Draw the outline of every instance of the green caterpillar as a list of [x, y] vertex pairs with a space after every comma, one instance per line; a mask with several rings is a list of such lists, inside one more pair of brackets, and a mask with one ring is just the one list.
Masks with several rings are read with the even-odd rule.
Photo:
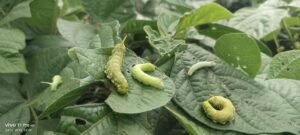
[[234, 119], [235, 109], [235, 108], [230, 100], [221, 96], [212, 96], [212, 97], [202, 103], [202, 107], [204, 110], [206, 114], [213, 122], [218, 123], [225, 124], [230, 121]]
[[126, 48], [124, 43], [126, 39], [126, 37], [125, 37], [122, 42], [116, 45], [112, 51], [112, 54], [109, 59], [105, 67], [105, 71], [107, 78], [108, 78], [116, 85], [118, 90], [116, 91], [120, 94], [126, 94], [128, 91], [128, 83], [121, 70], [123, 63], [124, 55], [125, 57]]
[[190, 76], [196, 71], [199, 69], [206, 67], [211, 67], [216, 65], [217, 64], [213, 61], [202, 61], [197, 63], [193, 65], [192, 65], [188, 71], [188, 75]]
[[164, 85], [162, 80], [156, 77], [151, 76], [145, 73], [144, 71], [154, 71], [156, 68], [153, 64], [149, 63], [145, 63], [143, 64], [138, 64], [133, 67], [132, 70], [131, 74], [133, 77], [134, 78], [139, 81], [146, 85], [149, 85], [156, 88], [160, 89], [164, 89]]
[[56, 91], [59, 85], [63, 83], [63, 80], [61, 76], [60, 75], [57, 75], [53, 76], [51, 84], [50, 82], [41, 82], [43, 83], [51, 85], [50, 86], [51, 91]]

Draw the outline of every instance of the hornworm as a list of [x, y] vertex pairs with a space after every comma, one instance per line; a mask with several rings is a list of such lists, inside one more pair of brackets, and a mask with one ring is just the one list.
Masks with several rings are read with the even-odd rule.
[[216, 65], [217, 64], [213, 61], [203, 61], [199, 62], [191, 66], [188, 71], [188, 75], [191, 76], [196, 70], [206, 67], [211, 67]]
[[206, 114], [213, 122], [218, 123], [225, 124], [230, 121], [234, 119], [235, 109], [235, 108], [230, 100], [221, 96], [212, 96], [212, 97], [202, 103], [202, 106]]
[[126, 48], [124, 43], [126, 39], [126, 37], [125, 37], [122, 42], [116, 45], [112, 51], [112, 54], [109, 59], [105, 67], [105, 71], [107, 78], [108, 78], [117, 86], [118, 92], [118, 93], [122, 94], [126, 94], [128, 91], [128, 83], [121, 70], [123, 62], [125, 55]]
[[133, 67], [132, 70], [131, 75], [132, 73], [133, 78], [134, 78], [146, 85], [149, 85], [156, 88], [160, 89], [164, 89], [164, 85], [162, 80], [160, 78], [151, 76], [145, 73], [144, 71], [154, 71], [156, 68], [153, 64], [149, 63], [145, 63], [143, 64], [138, 64]]

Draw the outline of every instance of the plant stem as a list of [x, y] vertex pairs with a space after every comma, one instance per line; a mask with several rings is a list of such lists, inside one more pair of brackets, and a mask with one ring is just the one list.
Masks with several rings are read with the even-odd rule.
[[285, 20], [283, 19], [282, 23], [283, 23], [284, 28], [286, 31], [290, 40], [293, 41], [295, 41], [295, 39], [294, 39], [292, 34], [288, 28], [288, 27]]

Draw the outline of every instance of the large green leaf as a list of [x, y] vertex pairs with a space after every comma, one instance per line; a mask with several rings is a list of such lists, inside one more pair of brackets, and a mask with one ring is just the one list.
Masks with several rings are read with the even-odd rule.
[[25, 18], [19, 19], [20, 20], [14, 22], [13, 25], [19, 28], [26, 33], [26, 37], [31, 38], [42, 35], [49, 34], [57, 33], [56, 22], [59, 15], [59, 8], [56, 0], [34, 0], [34, 1], [30, 3], [31, 16], [33, 17], [29, 18]]
[[27, 96], [30, 98], [35, 95], [38, 94], [44, 90], [47, 86], [46, 84], [42, 84], [41, 82], [49, 81], [50, 82], [52, 77], [57, 74], [61, 72], [70, 61], [70, 59], [67, 54], [67, 49], [65, 48], [57, 47], [55, 48], [46, 48], [38, 49], [34, 51], [27, 54], [27, 67], [30, 73], [30, 74], [24, 76], [23, 79], [22, 91], [27, 93]]
[[66, 39], [75, 45], [79, 47], [85, 47], [85, 48], [89, 47], [90, 43], [92, 39], [96, 34], [97, 33], [96, 29], [89, 25], [78, 22], [69, 21], [61, 19], [58, 19], [57, 23], [57, 27], [61, 35]]
[[0, 26], [8, 23], [19, 18], [26, 17], [31, 17], [31, 14], [29, 5], [32, 1], [33, 0], [29, 0], [25, 1], [19, 4], [14, 7], [13, 8], [4, 18], [0, 20]]
[[293, 79], [300, 80], [300, 74], [299, 76], [300, 68], [300, 51], [298, 50], [291, 50], [293, 51], [288, 51], [280, 53], [275, 56], [270, 63], [268, 72], [267, 76], [271, 79], [274, 78], [288, 78]]
[[[30, 113], [29, 109], [24, 103], [25, 101], [20, 94], [15, 88], [15, 87], [11, 85], [5, 81], [1, 79], [0, 82], [0, 93], [1, 91], [0, 98], [0, 134], [3, 135], [19, 135], [21, 130], [23, 130], [27, 127], [22, 124], [27, 124], [29, 122], [30, 118]], [[16, 125], [20, 123], [22, 126]]]
[[[52, 91], [50, 87], [46, 88], [43, 92], [34, 99], [31, 102], [32, 105], [39, 110], [44, 111], [40, 115], [41, 118], [47, 116], [52, 113], [62, 108], [78, 99], [83, 92], [87, 89], [86, 85], [92, 83], [82, 83], [81, 78], [84, 78], [88, 76], [81, 70], [80, 66], [76, 63], [70, 63], [69, 65], [60, 72], [60, 74], [63, 80], [63, 83], [59, 86], [57, 90], [53, 91]], [[48, 80], [51, 81], [53, 80]]]
[[[58, 127], [58, 132], [63, 133], [75, 135], [84, 135], [88, 134], [93, 135], [93, 134], [106, 135], [118, 135], [122, 134], [131, 135], [152, 135], [152, 131], [154, 126], [156, 126], [154, 122], [158, 120], [150, 121], [157, 118], [150, 118], [151, 114], [145, 113], [147, 114], [133, 115], [120, 115], [113, 112], [109, 107], [104, 104], [86, 104], [88, 105], [75, 106], [69, 107], [65, 109], [62, 116], [61, 121]], [[153, 114], [152, 114], [152, 116], [158, 116]]]
[[218, 56], [225, 61], [230, 64], [239, 69], [241, 69], [253, 77], [257, 74], [260, 68], [261, 64], [261, 60], [260, 51], [257, 44], [255, 40], [247, 35], [242, 33], [231, 33], [233, 34], [228, 34], [224, 35], [217, 40], [215, 46], [214, 45], [214, 50], [217, 56]]
[[91, 17], [97, 21], [104, 22], [116, 20], [119, 20], [121, 23], [126, 21], [134, 17], [135, 16], [134, 9], [134, 5], [132, 0], [100, 0], [102, 1], [96, 0], [82, 0], [82, 4], [85, 9], [89, 14]]
[[20, 31], [16, 29], [12, 29], [0, 28], [0, 73], [27, 73], [26, 67], [25, 66], [25, 62], [22, 54], [19, 53], [19, 51], [23, 49], [25, 46], [25, 38], [24, 34]]
[[[206, 25], [202, 25], [198, 27], [197, 28], [197, 29], [199, 33], [212, 38], [215, 39], [217, 39], [222, 36], [226, 34], [233, 33], [243, 33], [243, 32], [238, 30], [234, 28], [219, 24], [208, 24]], [[257, 39], [255, 39], [261, 51], [271, 56], [272, 56], [272, 51], [268, 48], [266, 44]]]
[[225, 19], [231, 18], [233, 16], [232, 13], [225, 8], [215, 3], [209, 3], [202, 6], [194, 11], [183, 16], [180, 20], [176, 28], [177, 31], [180, 31], [189, 27], [200, 25], [216, 21], [220, 20]]
[[169, 35], [173, 35], [176, 31], [176, 27], [179, 21], [180, 17], [177, 15], [173, 14], [161, 13], [158, 17], [157, 21], [157, 25], [160, 35], [165, 36]]
[[234, 13], [234, 17], [230, 19], [227, 25], [242, 31], [258, 39], [261, 39], [265, 37], [274, 32], [280, 28], [280, 22], [282, 18], [288, 16], [288, 12], [287, 10], [274, 7], [262, 6], [258, 7], [260, 8], [246, 8], [239, 10], [238, 11]]
[[[112, 87], [113, 91], [105, 102], [116, 112], [123, 113], [138, 113], [152, 110], [153, 109], [158, 108], [168, 103], [174, 95], [175, 91], [174, 85], [171, 79], [169, 78], [162, 72], [157, 70], [150, 74], [162, 79], [165, 86], [164, 90], [159, 90], [153, 87], [147, 86], [139, 82], [132, 78], [131, 74], [131, 70], [132, 66], [136, 64], [144, 63], [147, 62], [137, 57], [132, 51], [127, 50], [122, 69], [125, 76], [128, 82], [129, 86], [129, 92], [125, 95], [121, 95], [116, 92], [115, 87]], [[92, 76], [96, 79], [105, 79], [104, 67], [108, 59], [111, 54], [111, 49], [89, 49], [75, 48], [75, 49], [79, 64]]]
[[[202, 123], [212, 128], [223, 130], [231, 130], [249, 134], [272, 133], [278, 133], [287, 132], [296, 134], [300, 134], [300, 119], [299, 110], [294, 106], [292, 104], [299, 101], [297, 95], [282, 96], [278, 93], [267, 88], [228, 65], [222, 62], [215, 56], [199, 47], [192, 45], [190, 45], [188, 49], [179, 56], [172, 70], [171, 76], [174, 80], [177, 90], [174, 100], [181, 108], [193, 118]], [[216, 95], [223, 96], [230, 99], [233, 103], [236, 109], [235, 119], [231, 122], [224, 125], [218, 124], [213, 122], [209, 119], [201, 108], [201, 104], [200, 103], [208, 99], [211, 95]], [[199, 61], [216, 61], [217, 65], [215, 67], [200, 69], [191, 76], [186, 75], [189, 67]], [[287, 85], [282, 91], [286, 91], [289, 89]]]
[[103, 23], [99, 24], [97, 28], [87, 24], [85, 24], [78, 22], [69, 21], [61, 19], [59, 19], [57, 23], [59, 32], [61, 33], [64, 38], [71, 42], [76, 46], [86, 48], [103, 48], [112, 47], [121, 40], [119, 38], [118, 36], [118, 32], [120, 25], [117, 20], [109, 23]]

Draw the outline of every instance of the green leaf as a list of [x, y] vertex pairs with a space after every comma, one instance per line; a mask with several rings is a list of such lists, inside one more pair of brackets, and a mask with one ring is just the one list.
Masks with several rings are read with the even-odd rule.
[[126, 24], [124, 28], [122, 30], [123, 33], [135, 33], [133, 34], [140, 33], [144, 33], [144, 26], [148, 25], [152, 28], [156, 30], [157, 30], [157, 28], [156, 21], [148, 20], [129, 20]]
[[173, 35], [176, 31], [176, 27], [179, 21], [180, 17], [176, 15], [172, 14], [161, 13], [158, 17], [157, 21], [157, 25], [160, 35], [165, 36], [169, 35]]
[[31, 14], [32, 18], [26, 18], [18, 19], [20, 20], [14, 22], [13, 25], [21, 29], [26, 35], [26, 37], [31, 38], [42, 35], [49, 34], [53, 34], [57, 32], [56, 23], [57, 19], [59, 15], [59, 8], [56, 0], [46, 0], [48, 1], [42, 0], [34, 0], [30, 5]]
[[61, 12], [62, 16], [69, 16], [79, 12], [83, 11], [83, 8], [81, 4], [81, 0], [62, 0], [63, 5], [62, 8]]
[[[47, 87], [43, 92], [30, 102], [34, 107], [41, 111], [43, 111], [40, 115], [39, 117], [42, 118], [58, 110], [75, 101], [76, 101], [87, 88], [86, 84], [87, 85], [91, 83], [84, 83], [84, 85], [80, 79], [88, 76], [83, 72], [78, 64], [74, 63], [70, 63], [67, 67], [62, 70], [60, 74], [62, 78], [63, 82], [60, 86], [59, 84], [58, 90], [52, 91], [50, 87]], [[49, 80], [50, 83], [53, 80]]]
[[[127, 49], [122, 70], [128, 82], [129, 86], [129, 90], [128, 94], [124, 95], [119, 95], [116, 91], [116, 87], [112, 87], [113, 91], [105, 102], [116, 112], [123, 113], [138, 113], [148, 111], [153, 109], [158, 108], [164, 105], [171, 100], [174, 94], [174, 85], [171, 79], [169, 78], [161, 72], [157, 70], [150, 74], [162, 79], [165, 85], [165, 90], [159, 90], [153, 87], [145, 85], [133, 79], [130, 72], [133, 65], [147, 62], [137, 57], [134, 53]], [[111, 49], [89, 49], [75, 48], [79, 64], [83, 67], [83, 70], [87, 71], [89, 75], [93, 76], [95, 79], [102, 80], [106, 78], [104, 72], [104, 68], [108, 59], [111, 54]]]
[[47, 86], [46, 84], [42, 84], [41, 82], [48, 81], [50, 82], [53, 76], [61, 72], [67, 65], [70, 61], [70, 59], [67, 54], [67, 49], [58, 47], [56, 48], [43, 48], [29, 53], [27, 57], [27, 67], [30, 73], [30, 74], [24, 76], [23, 79], [22, 91], [27, 93], [29, 99], [37, 94], [41, 93]]
[[118, 135], [122, 134], [133, 135], [152, 135], [152, 128], [149, 121], [147, 115], [119, 115], [114, 113], [104, 104], [86, 104], [88, 105], [75, 106], [69, 107], [65, 109], [62, 116], [61, 121], [58, 127], [58, 132], [63, 133], [75, 135], [91, 134], [108, 135]]
[[98, 28], [95, 28], [90, 25], [81, 23], [79, 22], [74, 22], [61, 19], [59, 19], [57, 24], [58, 26], [59, 31], [65, 39], [66, 39], [75, 45], [75, 46], [85, 48], [104, 48], [113, 47], [116, 43], [120, 42], [118, 32], [120, 25], [117, 21], [115, 21], [108, 23], [102, 23], [98, 25]]
[[[202, 25], [198, 27], [197, 28], [198, 32], [203, 35], [208, 36], [214, 39], [217, 39], [222, 36], [226, 34], [233, 33], [243, 33], [243, 32], [238, 30], [234, 28], [219, 24], [208, 24], [206, 25]], [[257, 39], [255, 39], [261, 51], [271, 56], [273, 55], [271, 50], [268, 48], [266, 44], [265, 44], [261, 41]]]
[[185, 15], [180, 19], [179, 23], [176, 28], [177, 32], [178, 32], [189, 27], [200, 25], [216, 21], [220, 20], [225, 19], [231, 18], [233, 16], [232, 13], [225, 8], [215, 3], [209, 3], [204, 5], [192, 12]]
[[8, 23], [19, 18], [27, 17], [31, 17], [31, 14], [29, 5], [32, 1], [33, 0], [29, 0], [25, 1], [19, 4], [14, 7], [13, 8], [4, 18], [0, 20], [0, 26]]
[[[108, 48], [113, 47], [117, 44], [121, 42], [121, 39], [119, 37], [119, 33], [120, 25], [118, 21], [111, 21], [113, 22], [103, 23], [99, 24], [98, 29], [98, 35], [96, 35], [91, 42], [90, 47], [93, 48]], [[96, 40], [94, 39], [97, 38]], [[96, 44], [98, 45], [95, 45]]]
[[[16, 29], [12, 29], [0, 28], [0, 73], [28, 73], [28, 72], [25, 66], [25, 62], [22, 54], [19, 53], [19, 51], [23, 49], [25, 46], [25, 38], [24, 34], [20, 31]], [[11, 36], [14, 35], [13, 37]]]
[[70, 42], [79, 47], [83, 47], [85, 48], [89, 47], [90, 43], [92, 39], [96, 34], [97, 33], [96, 29], [89, 25], [78, 22], [74, 22], [61, 19], [58, 19], [57, 23], [57, 27], [61, 35]]
[[174, 39], [169, 35], [165, 36], [161, 36], [158, 32], [154, 30], [149, 26], [145, 26], [144, 29], [148, 36], [147, 38], [148, 38], [150, 44], [161, 56], [168, 55], [172, 55], [172, 53], [177, 51], [178, 49], [179, 51], [180, 46], [185, 45], [185, 41], [183, 40], [178, 40]]
[[1, 91], [0, 98], [0, 134], [5, 135], [17, 135], [20, 133], [19, 132], [14, 130], [23, 130], [27, 127], [25, 126], [18, 126], [17, 124], [21, 123], [22, 125], [28, 123], [30, 119], [30, 113], [29, 109], [24, 103], [25, 101], [17, 90], [11, 85], [5, 81], [1, 79], [0, 82], [0, 93]]
[[[25, 38], [24, 34], [20, 31], [16, 29], [12, 29], [0, 28], [0, 50], [1, 52], [14, 53], [18, 53], [20, 49], [21, 50], [25, 48]], [[13, 34], [13, 38], [12, 36]]]
[[[223, 130], [228, 130], [240, 132], [247, 134], [274, 133], [278, 133], [287, 132], [295, 134], [300, 134], [300, 117], [298, 108], [292, 104], [296, 103], [299, 104], [298, 100], [299, 96], [290, 94], [288, 97], [280, 95], [280, 94], [267, 88], [235, 69], [221, 62], [220, 60], [210, 53], [194, 45], [189, 45], [187, 50], [183, 54], [179, 55], [171, 74], [177, 89], [174, 100], [188, 115], [200, 122], [212, 128]], [[223, 96], [231, 100], [236, 109], [235, 119], [231, 122], [223, 125], [212, 122], [206, 115], [202, 109], [200, 103], [208, 99], [212, 95]], [[198, 70], [194, 75], [188, 77], [187, 72], [188, 68], [199, 61], [212, 61], [216, 61], [217, 65], [211, 68], [206, 68]], [[279, 89], [283, 92], [287, 92], [289, 90], [288, 86], [283, 89]], [[295, 90], [299, 92], [299, 88]], [[285, 100], [287, 99], [294, 99], [292, 100]]]
[[[258, 39], [261, 39], [273, 32], [279, 29], [280, 29], [280, 22], [282, 18], [288, 16], [288, 11], [286, 10], [274, 7], [260, 6], [262, 7], [256, 8], [246, 8], [239, 10], [238, 11], [234, 13], [234, 17], [230, 19], [227, 25], [234, 28], [244, 32]], [[273, 34], [277, 34], [276, 32]], [[277, 35], [272, 35], [275, 36]]]
[[261, 60], [260, 51], [256, 43], [256, 41], [247, 35], [242, 33], [231, 33], [233, 34], [228, 34], [224, 35], [217, 40], [215, 45], [214, 48], [216, 55], [218, 56], [225, 61], [235, 67], [244, 71], [253, 77], [257, 74], [260, 68], [261, 64]]
[[300, 80], [300, 74], [299, 76], [300, 68], [299, 66], [300, 62], [300, 50], [291, 50], [293, 51], [288, 51], [280, 53], [275, 56], [270, 63], [268, 72], [267, 76], [269, 79], [276, 78], [286, 78]]
[[96, 20], [94, 21], [105, 22], [116, 20], [118, 20], [122, 23], [134, 17], [135, 17], [134, 9], [134, 5], [132, 1], [130, 0], [125, 0], [127, 1], [121, 0], [103, 0], [99, 1], [95, 0], [82, 0], [82, 4], [85, 9], [92, 18]]

